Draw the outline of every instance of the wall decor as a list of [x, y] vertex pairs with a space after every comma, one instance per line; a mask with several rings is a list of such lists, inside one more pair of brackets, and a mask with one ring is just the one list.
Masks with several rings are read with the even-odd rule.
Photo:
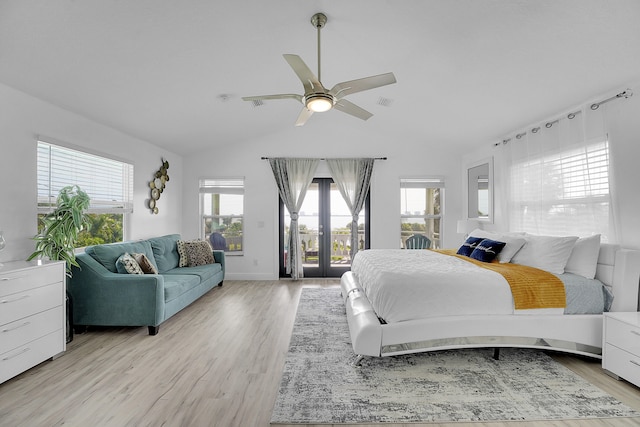
[[169, 180], [168, 170], [169, 166], [169, 162], [163, 159], [162, 166], [155, 172], [154, 177], [149, 183], [150, 191], [150, 198], [148, 201], [148, 207], [153, 214], [158, 214], [159, 210], [158, 211], [157, 203], [166, 186], [166, 184]]

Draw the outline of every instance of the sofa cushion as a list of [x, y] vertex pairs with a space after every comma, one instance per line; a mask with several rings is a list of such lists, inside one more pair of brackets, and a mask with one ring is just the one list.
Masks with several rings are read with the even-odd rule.
[[116, 266], [116, 262], [119, 257], [125, 253], [144, 253], [152, 264], [157, 267], [154, 256], [153, 251], [149, 242], [142, 240], [144, 241], [124, 242], [98, 245], [86, 247], [85, 251], [108, 270], [114, 273], [119, 272]]
[[171, 275], [195, 275], [199, 276], [201, 281], [205, 281], [209, 279], [213, 276], [222, 271], [221, 264], [217, 263], [215, 264], [210, 264], [201, 266], [187, 267], [180, 267], [164, 272], [165, 277]]
[[164, 300], [167, 302], [179, 297], [179, 296], [200, 285], [201, 281], [199, 276], [195, 275], [188, 275], [182, 274], [180, 275], [164, 275]]
[[179, 234], [172, 234], [148, 239], [152, 249], [155, 258], [159, 273], [162, 273], [177, 267], [180, 259], [177, 249], [177, 241], [181, 239]]

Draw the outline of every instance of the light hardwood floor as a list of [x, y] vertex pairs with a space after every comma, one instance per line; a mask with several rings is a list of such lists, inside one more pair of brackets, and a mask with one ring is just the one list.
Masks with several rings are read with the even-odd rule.
[[[0, 426], [14, 427], [87, 426], [186, 426], [257, 427], [268, 426], [283, 367], [300, 293], [303, 286], [318, 287], [338, 286], [337, 280], [306, 280], [300, 281], [227, 281], [222, 288], [216, 288], [162, 325], [158, 336], [147, 336], [147, 328], [98, 328], [76, 337], [61, 357], [44, 363], [0, 385]], [[604, 373], [598, 362], [562, 355], [556, 359], [633, 408], [640, 410], [640, 389], [622, 381], [617, 381]], [[579, 421], [428, 424], [424, 426], [478, 427], [519, 426], [640, 426], [640, 418], [621, 418], [617, 419]], [[385, 424], [386, 427], [402, 426], [415, 427], [421, 424]]]

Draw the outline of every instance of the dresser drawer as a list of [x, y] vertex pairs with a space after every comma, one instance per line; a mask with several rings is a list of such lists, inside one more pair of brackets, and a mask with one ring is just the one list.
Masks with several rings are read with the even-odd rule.
[[54, 308], [17, 321], [0, 326], [0, 354], [4, 353], [49, 334], [63, 327], [61, 320], [65, 315], [64, 308], [61, 306]]
[[0, 326], [9, 323], [55, 307], [64, 305], [64, 291], [62, 282], [57, 283], [28, 290], [0, 297]]
[[0, 272], [0, 299], [5, 296], [28, 289], [39, 287], [57, 282], [64, 281], [64, 263], [57, 263], [53, 264], [39, 266], [36, 268], [27, 268], [14, 271], [4, 272]]
[[613, 373], [638, 386], [640, 386], [640, 357], [627, 352], [609, 344], [606, 344], [605, 352], [606, 357], [603, 361], [603, 368]]
[[606, 343], [611, 344], [621, 349], [633, 354], [640, 355], [640, 327], [632, 325], [607, 316], [605, 324], [605, 335]]
[[64, 345], [65, 339], [63, 330], [59, 330], [5, 353], [0, 354], [0, 383], [5, 381], [34, 366], [64, 351]]

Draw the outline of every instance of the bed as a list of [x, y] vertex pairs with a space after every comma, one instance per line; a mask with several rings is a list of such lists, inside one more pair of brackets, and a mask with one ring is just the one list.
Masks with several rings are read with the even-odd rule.
[[[377, 357], [449, 349], [481, 347], [521, 347], [554, 350], [600, 358], [602, 353], [602, 311], [637, 311], [640, 274], [640, 251], [624, 249], [617, 245], [599, 243], [599, 237], [593, 258], [593, 281], [601, 284], [605, 307], [573, 312], [569, 304], [564, 308], [516, 309], [508, 284], [483, 284], [482, 274], [472, 268], [464, 273], [461, 279], [448, 279], [447, 270], [456, 270], [459, 264], [466, 262], [461, 256], [430, 251], [391, 249], [374, 249], [358, 252], [352, 263], [352, 270], [341, 277], [341, 286], [353, 349], [356, 356], [355, 364], [359, 364], [365, 356]], [[403, 272], [414, 269], [424, 276], [421, 283], [435, 282], [423, 295], [419, 284], [409, 285], [412, 274]], [[454, 260], [451, 265], [436, 269], [436, 274], [431, 273], [431, 267], [446, 264], [444, 256]], [[381, 300], [379, 288], [387, 283], [387, 296]], [[518, 257], [511, 253], [506, 263], [517, 264]], [[535, 261], [546, 255], [529, 251]], [[446, 288], [465, 295], [451, 295], [440, 288]], [[550, 250], [548, 259], [557, 260], [559, 255]], [[472, 288], [464, 284], [471, 276], [475, 282]], [[555, 275], [563, 280], [572, 273]], [[573, 294], [566, 288], [567, 301]], [[406, 299], [399, 298], [399, 294], [407, 294]], [[574, 239], [569, 245], [578, 246]], [[514, 238], [502, 236], [505, 241]], [[522, 252], [528, 243], [525, 239]], [[506, 299], [510, 305], [505, 308]]]

